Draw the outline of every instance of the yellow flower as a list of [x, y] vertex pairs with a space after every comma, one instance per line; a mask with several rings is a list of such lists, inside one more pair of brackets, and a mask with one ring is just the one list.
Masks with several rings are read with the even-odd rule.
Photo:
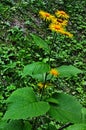
[[41, 90], [43, 87], [43, 82], [42, 84], [41, 82], [37, 84]]
[[44, 87], [45, 89], [48, 85], [40, 82], [37, 84], [40, 89], [42, 89]]
[[47, 20], [52, 21], [50, 20], [54, 19], [54, 16], [47, 12], [40, 10], [39, 13], [40, 17], [44, 19], [42, 20]]
[[67, 20], [57, 19], [57, 22], [59, 25], [66, 26], [68, 22]]
[[55, 13], [57, 17], [60, 17], [68, 19], [69, 17], [69, 15], [63, 11], [56, 11]]
[[50, 71], [50, 75], [51, 74], [54, 76], [58, 76], [59, 74], [59, 72], [55, 69], [51, 69]]
[[50, 20], [53, 24], [54, 21], [56, 21], [56, 17], [53, 15], [51, 15]]
[[49, 29], [52, 31], [56, 31], [54, 32], [60, 33], [69, 37], [74, 37], [72, 36], [74, 35], [69, 32], [65, 31], [65, 28], [64, 28], [60, 25], [52, 23], [49, 25]]
[[49, 29], [52, 31], [53, 31], [57, 32], [62, 33], [64, 30], [61, 25], [57, 25], [57, 24], [52, 23], [49, 25]]
[[63, 34], [71, 38], [73, 37], [73, 34], [69, 33], [71, 32], [64, 31]]
[[52, 23], [62, 26], [67, 26], [68, 22], [67, 20], [63, 20], [58, 18], [54, 18], [52, 22]]

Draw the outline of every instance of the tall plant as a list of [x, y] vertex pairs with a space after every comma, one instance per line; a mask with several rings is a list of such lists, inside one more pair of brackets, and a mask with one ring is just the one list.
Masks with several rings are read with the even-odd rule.
[[31, 86], [20, 88], [13, 92], [6, 102], [8, 106], [7, 110], [3, 118], [0, 126], [1, 130], [15, 130], [13, 129], [20, 130], [52, 130], [50, 129], [59, 130], [86, 130], [86, 108], [82, 108], [84, 107], [76, 100], [76, 98], [70, 95], [63, 92], [60, 92], [58, 88], [59, 87], [57, 83], [55, 83], [58, 78], [70, 77], [78, 74], [83, 72], [81, 70], [71, 65], [65, 65], [54, 67], [52, 65], [52, 56], [53, 46], [58, 46], [56, 43], [57, 38], [59, 34], [72, 38], [73, 36], [71, 33], [66, 30], [66, 28], [68, 21], [69, 15], [67, 14], [63, 11], [56, 11], [55, 15], [52, 15], [49, 13], [41, 10], [39, 13], [40, 17], [49, 25], [49, 29], [50, 31], [51, 29], [53, 38], [50, 38], [50, 42], [49, 40], [44, 40], [40, 37], [34, 34], [30, 34], [35, 44], [46, 54], [46, 58], [42, 59], [42, 61], [34, 62], [25, 66], [24, 67], [22, 74], [22, 78], [26, 76], [32, 77], [30, 78], [33, 79], [35, 85], [33, 87]]

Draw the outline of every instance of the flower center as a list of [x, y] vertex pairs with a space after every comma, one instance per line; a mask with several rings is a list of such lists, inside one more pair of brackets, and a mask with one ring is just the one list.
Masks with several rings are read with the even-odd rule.
[[55, 26], [56, 31], [57, 30], [60, 30], [60, 27]]
[[65, 15], [65, 12], [59, 12], [63, 15]]
[[48, 17], [51, 16], [47, 13], [45, 14], [47, 18]]

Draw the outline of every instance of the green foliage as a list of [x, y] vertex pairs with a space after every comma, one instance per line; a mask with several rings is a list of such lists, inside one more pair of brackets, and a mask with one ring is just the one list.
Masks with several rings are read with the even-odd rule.
[[16, 130], [14, 129], [18, 130], [22, 130], [23, 125], [21, 121], [9, 121], [9, 122], [8, 124], [5, 120], [4, 122], [1, 122], [0, 125], [0, 130]]
[[58, 103], [59, 104], [52, 105], [51, 103], [51, 109], [50, 107], [49, 113], [51, 116], [52, 117], [58, 121], [63, 122], [73, 122], [71, 123], [81, 122], [81, 111], [82, 107], [79, 103], [75, 98], [69, 95], [62, 93], [57, 93], [52, 96], [54, 97], [52, 98], [57, 99]]
[[8, 37], [9, 41], [10, 41], [15, 44], [20, 42], [24, 41], [23, 29], [21, 29], [17, 26], [12, 27], [14, 28], [8, 30]]
[[[0, 83], [0, 106], [1, 110], [0, 115], [0, 119], [4, 120], [0, 122], [0, 130], [36, 130], [59, 129], [70, 130], [86, 130], [86, 94], [85, 90], [86, 80], [86, 66], [85, 55], [86, 51], [85, 46], [86, 42], [85, 38], [86, 26], [86, 22], [85, 16], [86, 12], [85, 8], [86, 2], [85, 0], [82, 1], [78, 0], [77, 1], [57, 0], [53, 1], [53, 0], [48, 1], [46, 0], [39, 0], [35, 2], [35, 0], [24, 0], [20, 1], [10, 0], [1, 0], [0, 3], [0, 31], [0, 68], [1, 72]], [[67, 37], [52, 33], [47, 28], [47, 24], [39, 19], [38, 14], [39, 10], [43, 10], [42, 9], [52, 14], [57, 10], [62, 10], [67, 12], [70, 16], [69, 26], [68, 29], [75, 36], [71, 40]], [[52, 68], [59, 72], [59, 76], [54, 76], [49, 73]], [[70, 124], [66, 126], [65, 122]], [[79, 101], [75, 99], [78, 97]], [[38, 86], [39, 83], [42, 86]], [[67, 94], [64, 93], [71, 93]]]
[[83, 72], [79, 69], [71, 65], [67, 66], [68, 65], [64, 65], [57, 68], [58, 72], [59, 70], [60, 76], [61, 77], [70, 77], [76, 75], [80, 73], [81, 73]]
[[29, 75], [33, 77], [35, 76], [33, 75], [42, 74], [49, 71], [50, 68], [48, 64], [41, 62], [34, 62], [34, 63], [24, 66], [24, 68], [22, 74], [23, 77], [27, 75]]
[[73, 125], [67, 128], [66, 130], [86, 130], [86, 124], [77, 124]]
[[[8, 105], [8, 109], [3, 118], [3, 120], [13, 119], [13, 120], [17, 119], [17, 120], [21, 119], [25, 119], [29, 118], [36, 117], [43, 115], [45, 115], [47, 111], [49, 115], [53, 118], [59, 122], [66, 123], [66, 122], [77, 123], [84, 123], [86, 119], [86, 111], [84, 107], [82, 112], [82, 107], [78, 101], [73, 97], [69, 95], [62, 93], [56, 93], [52, 95], [52, 97], [46, 100], [48, 102], [37, 100], [34, 92], [32, 88], [21, 88], [23, 89], [19, 89], [14, 92], [13, 93], [7, 100]], [[9, 124], [6, 124], [9, 126], [8, 128], [12, 126]], [[28, 128], [28, 124], [24, 126]], [[0, 126], [0, 127], [4, 127], [4, 125]], [[81, 125], [81, 129], [82, 127], [84, 125]], [[12, 125], [15, 125], [14, 122]], [[72, 125], [71, 127], [68, 128], [72, 128]], [[6, 125], [5, 127], [7, 127]], [[74, 125], [73, 127], [75, 127]]]
[[5, 114], [3, 119], [27, 119], [28, 117], [30, 118], [38, 116], [43, 115], [49, 110], [49, 104], [47, 102], [41, 101], [38, 102], [35, 95], [33, 90], [31, 89], [33, 88], [21, 88], [23, 89], [19, 89], [14, 92], [7, 100], [7, 103], [9, 103], [8, 105], [8, 109], [6, 113], [7, 114]]
[[28, 121], [24, 121], [24, 123], [23, 130], [32, 130], [32, 126], [31, 125]]
[[83, 108], [82, 111], [82, 120], [84, 124], [86, 121], [86, 108]]
[[43, 39], [36, 35], [32, 34], [31, 35], [34, 41], [35, 44], [36, 42], [36, 45], [40, 48], [44, 49], [46, 51], [44, 52], [50, 53], [50, 47], [48, 46], [48, 42], [43, 40]]
[[23, 122], [22, 120], [16, 120], [12, 121], [9, 121], [9, 123], [5, 122], [7, 121], [2, 121], [0, 124], [0, 130], [16, 130], [14, 129], [19, 130], [31, 130], [31, 126], [30, 123], [26, 122], [28, 121]]

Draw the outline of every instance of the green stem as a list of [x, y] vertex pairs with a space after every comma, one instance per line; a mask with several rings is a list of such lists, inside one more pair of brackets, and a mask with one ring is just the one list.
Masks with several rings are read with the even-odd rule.
[[45, 75], [45, 79], [43, 85], [43, 87], [41, 91], [41, 96], [40, 100], [44, 99], [43, 98], [45, 87], [47, 79], [47, 72]]
[[52, 52], [54, 45], [54, 44], [56, 41], [57, 34], [58, 33], [54, 32], [52, 41], [51, 45], [51, 49], [50, 50], [48, 62], [51, 67], [50, 61], [50, 57], [51, 59]]

